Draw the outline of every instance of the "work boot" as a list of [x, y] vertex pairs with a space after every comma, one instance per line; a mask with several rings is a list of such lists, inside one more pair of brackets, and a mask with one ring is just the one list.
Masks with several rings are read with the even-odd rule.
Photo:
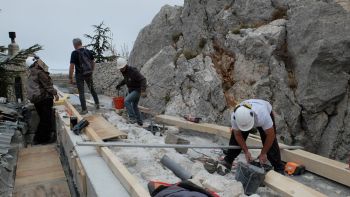
[[79, 113], [82, 115], [86, 115], [88, 112], [88, 110], [83, 110]]
[[143, 126], [143, 122], [142, 121], [138, 121], [137, 124], [142, 127]]
[[232, 164], [228, 163], [224, 158], [223, 160], [219, 160], [218, 163], [222, 165], [228, 169], [231, 170], [232, 168]]
[[128, 122], [128, 124], [135, 124], [136, 122], [137, 121], [133, 119], [129, 119]]
[[97, 110], [101, 109], [100, 108], [100, 105], [99, 104], [95, 104], [96, 111]]
[[227, 168], [226, 169], [226, 165], [225, 167], [224, 165], [225, 169], [221, 168], [223, 167], [219, 165], [216, 171], [219, 175], [224, 176], [229, 173], [231, 172], [231, 170]]

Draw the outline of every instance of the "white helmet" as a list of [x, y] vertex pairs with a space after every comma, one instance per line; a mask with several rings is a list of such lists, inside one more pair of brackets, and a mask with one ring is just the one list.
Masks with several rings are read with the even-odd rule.
[[125, 67], [127, 64], [127, 60], [124, 58], [118, 58], [117, 61], [117, 69], [121, 69]]
[[26, 60], [25, 62], [27, 67], [33, 66], [32, 65], [36, 62], [37, 62], [38, 59], [32, 56], [29, 56]]
[[248, 131], [252, 129], [254, 125], [254, 112], [250, 109], [247, 107], [243, 105], [240, 105], [235, 111], [234, 119], [236, 120], [237, 125], [239, 129], [239, 130], [244, 131]]

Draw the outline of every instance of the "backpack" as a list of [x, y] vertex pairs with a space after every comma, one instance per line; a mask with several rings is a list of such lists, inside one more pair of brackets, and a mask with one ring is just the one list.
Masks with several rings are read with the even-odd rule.
[[93, 71], [93, 60], [89, 58], [88, 50], [86, 49], [85, 49], [82, 51], [81, 52], [78, 48], [76, 51], [78, 52], [79, 56], [79, 60], [80, 64], [79, 66], [82, 71], [83, 76], [91, 75]]

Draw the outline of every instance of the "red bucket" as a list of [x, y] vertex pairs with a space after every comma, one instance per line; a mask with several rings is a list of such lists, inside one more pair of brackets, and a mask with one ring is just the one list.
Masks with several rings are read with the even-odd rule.
[[124, 97], [114, 97], [113, 99], [114, 105], [116, 109], [124, 109]]

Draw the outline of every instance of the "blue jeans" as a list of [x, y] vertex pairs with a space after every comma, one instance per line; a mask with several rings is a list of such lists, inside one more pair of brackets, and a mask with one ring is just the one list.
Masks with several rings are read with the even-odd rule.
[[126, 96], [125, 101], [125, 106], [127, 110], [130, 120], [135, 121], [135, 119], [138, 123], [142, 123], [142, 121], [140, 113], [138, 107], [139, 100], [141, 95], [139, 91], [132, 91]]

